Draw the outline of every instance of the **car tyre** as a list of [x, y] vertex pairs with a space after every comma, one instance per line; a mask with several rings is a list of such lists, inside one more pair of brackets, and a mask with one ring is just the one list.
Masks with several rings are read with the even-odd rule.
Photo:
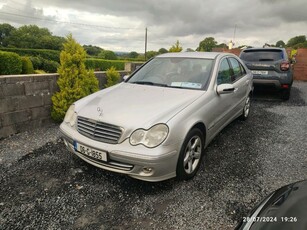
[[288, 89], [283, 89], [281, 93], [281, 99], [284, 100], [289, 100], [290, 96], [290, 88]]
[[201, 164], [201, 160], [203, 155], [204, 149], [204, 136], [202, 132], [197, 128], [193, 128], [187, 135], [182, 145], [179, 157], [177, 164], [177, 170], [176, 168], [177, 178], [180, 180], [187, 180], [193, 178], [197, 172]]
[[248, 95], [245, 101], [245, 103], [243, 109], [241, 117], [240, 115], [240, 120], [247, 120], [248, 116], [249, 118], [250, 111], [251, 101], [251, 97], [252, 96]]

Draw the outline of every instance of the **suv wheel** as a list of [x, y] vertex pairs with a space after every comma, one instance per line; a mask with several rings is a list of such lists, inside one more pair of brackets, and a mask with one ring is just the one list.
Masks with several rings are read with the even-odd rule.
[[281, 99], [285, 100], [289, 100], [290, 96], [290, 92], [291, 88], [287, 89], [283, 89], [281, 93]]

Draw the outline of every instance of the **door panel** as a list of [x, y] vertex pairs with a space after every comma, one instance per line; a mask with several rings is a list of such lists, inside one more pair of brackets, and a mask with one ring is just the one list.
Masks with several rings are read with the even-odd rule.
[[210, 132], [213, 136], [221, 129], [228, 120], [232, 117], [234, 113], [233, 109], [235, 97], [235, 93], [223, 94], [219, 95], [216, 91], [216, 87], [221, 84], [230, 83], [232, 82], [231, 78], [232, 72], [231, 73], [231, 68], [226, 58], [223, 58], [220, 63], [219, 68], [215, 89], [215, 95], [213, 99], [212, 100], [212, 104], [213, 104], [212, 108], [214, 108], [212, 113], [211, 115], [212, 121], [208, 128]]

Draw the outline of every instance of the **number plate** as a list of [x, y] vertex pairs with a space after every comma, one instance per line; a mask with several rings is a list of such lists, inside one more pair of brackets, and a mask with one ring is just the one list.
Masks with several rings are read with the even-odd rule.
[[268, 71], [262, 71], [252, 70], [252, 72], [251, 70], [252, 74], [259, 75], [267, 75], [268, 73]]
[[75, 151], [77, 151], [83, 154], [96, 159], [102, 161], [107, 161], [107, 153], [103, 151], [97, 150], [84, 145], [80, 144], [76, 142], [74, 142], [74, 147]]

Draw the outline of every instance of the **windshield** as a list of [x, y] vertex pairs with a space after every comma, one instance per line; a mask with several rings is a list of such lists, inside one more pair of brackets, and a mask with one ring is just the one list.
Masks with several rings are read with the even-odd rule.
[[251, 62], [266, 61], [276, 61], [280, 60], [285, 59], [284, 55], [282, 50], [247, 50], [243, 52], [242, 53], [240, 57], [242, 60]]
[[209, 59], [187, 58], [175, 58], [173, 57], [169, 58], [159, 57], [155, 58], [149, 62], [133, 75], [128, 81], [129, 83], [142, 84], [157, 86], [172, 87], [177, 88], [181, 88], [202, 89], [207, 83], [209, 81], [213, 60]]

